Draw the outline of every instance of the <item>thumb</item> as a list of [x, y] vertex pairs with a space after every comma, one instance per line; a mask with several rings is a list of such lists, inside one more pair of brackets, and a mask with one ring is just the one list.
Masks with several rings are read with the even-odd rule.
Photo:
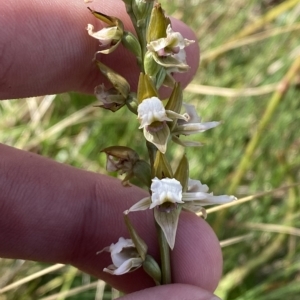
[[120, 300], [138, 300], [142, 299], [145, 300], [162, 299], [183, 300], [181, 299], [188, 300], [216, 300], [220, 299], [214, 295], [212, 293], [195, 286], [184, 284], [173, 284], [171, 285], [166, 285], [150, 288], [133, 293], [120, 298]]

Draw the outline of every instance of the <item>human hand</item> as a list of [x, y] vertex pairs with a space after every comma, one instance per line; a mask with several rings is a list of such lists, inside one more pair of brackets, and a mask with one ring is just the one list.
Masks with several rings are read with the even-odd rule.
[[[121, 276], [112, 276], [101, 271], [110, 263], [110, 255], [102, 254], [96, 257], [96, 252], [116, 241], [121, 236], [128, 237], [121, 213], [144, 196], [145, 192], [135, 187], [124, 188], [117, 179], [88, 172], [54, 162], [34, 154], [0, 145], [0, 214], [0, 256], [5, 257], [50, 262], [70, 263], [87, 272], [106, 281], [115, 287], [128, 293], [153, 286], [151, 279], [140, 270]], [[87, 24], [97, 22], [81, 0], [52, 1], [50, 5], [47, 1], [30, 0], [9, 0], [2, 4], [1, 28], [7, 28], [0, 36], [0, 48], [3, 52], [0, 73], [1, 83], [0, 98], [5, 99], [57, 93], [73, 90], [90, 93], [103, 79], [91, 61], [95, 52], [99, 46], [98, 42], [88, 36], [85, 28]], [[212, 230], [205, 221], [192, 214], [181, 214], [175, 248], [172, 255], [173, 282], [179, 284], [154, 288], [125, 296], [124, 299], [158, 299], [167, 294], [170, 299], [211, 299], [211, 293], [216, 287], [221, 276], [222, 260], [219, 244]], [[135, 66], [135, 59], [126, 51], [120, 48], [109, 56], [101, 56], [102, 61], [127, 77], [132, 87], [137, 85], [138, 70]], [[157, 241], [151, 212], [141, 212], [132, 215], [131, 219], [148, 245], [150, 254], [158, 258]], [[116, 0], [107, 2], [105, 7], [97, 7], [97, 2], [93, 3], [93, 8], [120, 17], [129, 29], [130, 24], [121, 1]], [[188, 83], [196, 70], [199, 54], [196, 44], [187, 48], [188, 64], [192, 66], [190, 72], [180, 75], [184, 86]], [[174, 20], [173, 27], [182, 32], [185, 37], [193, 39], [193, 33], [181, 23]]]

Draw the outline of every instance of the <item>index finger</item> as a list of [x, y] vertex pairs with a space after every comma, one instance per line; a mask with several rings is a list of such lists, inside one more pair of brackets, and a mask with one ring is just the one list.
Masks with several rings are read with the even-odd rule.
[[[94, 87], [102, 82], [103, 78], [92, 60], [95, 52], [99, 49], [99, 42], [88, 35], [86, 29], [87, 23], [92, 23], [97, 28], [102, 26], [95, 17], [91, 14], [83, 0], [54, 0], [50, 1], [30, 0], [7, 0], [1, 4], [0, 28], [5, 28], [0, 35], [1, 64], [0, 73], [0, 99], [9, 99], [59, 93], [70, 91], [76, 91], [86, 93], [93, 93]], [[106, 64], [117, 71], [128, 80], [133, 89], [136, 86], [139, 72], [133, 55], [120, 46], [115, 52], [109, 55], [103, 55], [99, 58]], [[91, 4], [92, 8], [106, 14], [115, 16], [121, 19], [124, 23], [126, 30], [133, 30], [131, 22], [127, 15], [122, 1], [112, 0], [110, 1], [95, 1]], [[197, 70], [199, 59], [199, 46], [195, 43], [187, 48], [187, 61], [191, 68], [189, 72], [181, 74], [177, 77], [185, 87]], [[181, 31], [187, 39], [195, 39], [193, 32], [181, 22], [174, 20], [172, 23], [175, 31]]]

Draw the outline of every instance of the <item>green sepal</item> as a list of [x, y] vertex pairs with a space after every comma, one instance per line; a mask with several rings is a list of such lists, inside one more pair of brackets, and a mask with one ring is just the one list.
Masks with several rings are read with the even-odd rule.
[[[176, 82], [171, 94], [171, 95], [165, 107], [166, 110], [168, 110], [172, 111], [176, 113], [180, 113], [182, 106], [183, 99], [183, 95], [181, 86], [179, 82]], [[171, 131], [173, 130], [177, 123], [177, 120], [173, 120], [175, 121], [168, 123], [168, 125]]]
[[145, 99], [153, 97], [158, 97], [158, 93], [151, 79], [147, 74], [141, 73], [139, 78], [137, 96], [139, 104], [140, 103]]
[[173, 174], [170, 163], [168, 161], [165, 155], [159, 151], [157, 151], [154, 163], [152, 172], [153, 172], [152, 177], [157, 177], [158, 179], [169, 178], [173, 178]]
[[158, 264], [153, 257], [147, 254], [145, 259], [142, 265], [143, 265], [143, 268], [148, 275], [152, 278], [157, 286], [160, 285], [161, 285], [161, 279], [162, 275], [161, 270]]
[[[154, 144], [160, 152], [165, 153], [167, 149], [167, 145], [170, 135], [170, 129], [168, 125], [164, 124], [163, 123], [163, 127], [160, 130], [156, 131], [155, 130], [151, 131], [149, 131], [144, 127], [143, 131], [145, 139], [150, 142]], [[161, 123], [157, 122], [153, 122], [149, 127], [151, 126], [151, 128], [155, 128], [155, 125], [158, 125], [158, 127], [161, 127]]]
[[184, 154], [181, 159], [174, 175], [174, 178], [179, 181], [182, 186], [183, 192], [186, 192], [188, 188], [189, 172], [189, 164], [186, 155]]
[[171, 95], [165, 107], [166, 110], [170, 110], [176, 112], [176, 113], [180, 113], [182, 106], [183, 99], [183, 95], [181, 85], [179, 82], [176, 82]]
[[96, 59], [96, 63], [99, 68], [101, 72], [111, 83], [125, 99], [126, 99], [130, 91], [130, 86], [126, 79], [104, 64], [97, 60]]
[[158, 209], [154, 209], [154, 217], [156, 221], [161, 228], [163, 232], [168, 244], [171, 249], [172, 250], [173, 250], [175, 243], [175, 241], [177, 229], [179, 217], [182, 207], [178, 205], [177, 207], [167, 212], [161, 211]]
[[138, 234], [131, 223], [129, 218], [127, 214], [124, 214], [124, 220], [129, 233], [132, 240], [136, 248], [138, 253], [142, 259], [144, 261], [146, 258], [148, 247], [146, 243], [144, 241]]
[[88, 8], [95, 17], [110, 26], [117, 26], [122, 31], [124, 30], [124, 26], [122, 22], [122, 21], [115, 17], [109, 16], [100, 12], [95, 11], [88, 7]]

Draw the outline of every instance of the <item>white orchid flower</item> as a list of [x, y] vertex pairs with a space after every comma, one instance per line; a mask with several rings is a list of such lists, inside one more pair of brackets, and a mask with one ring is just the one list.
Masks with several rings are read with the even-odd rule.
[[139, 255], [132, 240], [131, 239], [127, 239], [120, 237], [118, 242], [115, 244], [112, 243], [111, 245], [96, 253], [98, 254], [104, 252], [102, 251], [110, 252], [112, 261], [113, 264], [109, 265], [108, 267], [103, 269], [103, 271], [109, 273], [113, 275], [121, 275], [133, 271], [142, 266], [143, 260]]
[[171, 25], [169, 24], [166, 31], [166, 37], [150, 42], [147, 46], [148, 51], [154, 53], [153, 57], [156, 63], [168, 69], [172, 72], [181, 72], [188, 71], [189, 67], [186, 62], [186, 58], [185, 47], [186, 47], [195, 42], [192, 40], [184, 39], [180, 32], [173, 32]]
[[94, 38], [98, 40], [99, 40], [101, 46], [108, 48], [104, 50], [97, 51], [95, 55], [98, 53], [108, 54], [114, 51], [117, 47], [120, 44], [123, 33], [119, 26], [114, 26], [103, 28], [102, 29], [98, 31], [94, 31], [94, 27], [92, 24], [88, 24], [86, 29], [87, 29], [89, 35]]
[[181, 208], [186, 209], [195, 213], [201, 211], [205, 217], [205, 210], [202, 206], [227, 203], [236, 200], [236, 197], [224, 195], [218, 196], [214, 196], [213, 193], [208, 193], [208, 186], [201, 183], [201, 181], [189, 179], [187, 192], [182, 192], [182, 187], [179, 181], [173, 178], [162, 178], [164, 179], [152, 178], [151, 192], [152, 192], [151, 196], [142, 199], [130, 208], [125, 213], [142, 210], [150, 209], [154, 208], [154, 215], [157, 222], [161, 227], [165, 235], [171, 249], [173, 249], [175, 243], [175, 239], [180, 210]]
[[170, 130], [166, 122], [172, 121], [175, 119], [187, 119], [186, 116], [178, 114], [174, 112], [169, 110], [165, 110], [161, 100], [156, 97], [152, 97], [143, 100], [139, 105], [137, 110], [138, 114], [138, 119], [141, 124], [139, 128], [143, 128], [145, 138], [156, 146], [160, 152], [165, 153], [169, 136], [170, 136]]

